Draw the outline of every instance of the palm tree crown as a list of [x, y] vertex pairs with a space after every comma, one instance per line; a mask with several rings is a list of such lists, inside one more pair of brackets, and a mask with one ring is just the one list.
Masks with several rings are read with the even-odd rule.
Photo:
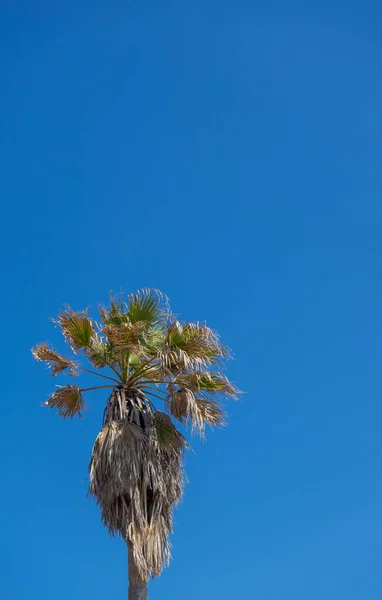
[[[236, 398], [238, 391], [219, 370], [229, 356], [227, 348], [221, 344], [217, 334], [204, 324], [177, 321], [172, 315], [166, 297], [156, 290], [142, 290], [129, 296], [127, 303], [121, 298], [112, 298], [109, 307], [100, 309], [99, 323], [90, 318], [87, 311], [75, 313], [69, 306], [61, 311], [56, 322], [60, 327], [70, 348], [76, 356], [72, 359], [62, 357], [47, 344], [39, 344], [31, 351], [37, 360], [46, 362], [54, 376], [64, 372], [75, 377], [83, 371], [102, 377], [105, 384], [83, 389], [76, 385], [60, 386], [45, 404], [50, 408], [56, 408], [62, 418], [80, 416], [84, 407], [83, 394], [93, 389], [111, 388], [103, 416], [103, 426], [94, 444], [90, 464], [90, 494], [94, 496], [101, 509], [103, 522], [112, 534], [119, 533], [128, 543], [140, 579], [144, 581], [159, 574], [170, 557], [168, 536], [172, 529], [172, 509], [181, 499], [183, 484], [182, 458], [187, 442], [174, 423], [174, 418], [204, 436], [205, 425], [216, 426], [224, 424], [224, 414], [221, 401], [225, 397]], [[157, 401], [163, 401], [164, 411], [156, 410]], [[90, 363], [84, 366], [77, 360], [80, 355]]]

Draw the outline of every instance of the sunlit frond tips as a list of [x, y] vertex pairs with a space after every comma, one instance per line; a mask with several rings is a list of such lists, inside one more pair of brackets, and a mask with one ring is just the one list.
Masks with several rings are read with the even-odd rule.
[[51, 370], [53, 376], [63, 372], [68, 369], [70, 375], [77, 375], [76, 364], [72, 361], [63, 357], [54, 351], [46, 344], [40, 344], [32, 349], [32, 353], [35, 359], [41, 362], [45, 362]]
[[81, 349], [88, 348], [91, 342], [93, 334], [93, 327], [92, 322], [88, 316], [87, 311], [81, 312], [75, 312], [69, 307], [67, 307], [60, 312], [56, 322], [61, 328], [65, 338], [73, 351], [76, 352]]
[[166, 297], [157, 290], [145, 289], [137, 292], [129, 296], [128, 316], [131, 323], [143, 322], [151, 325], [152, 326], [158, 326], [169, 313], [168, 302]]

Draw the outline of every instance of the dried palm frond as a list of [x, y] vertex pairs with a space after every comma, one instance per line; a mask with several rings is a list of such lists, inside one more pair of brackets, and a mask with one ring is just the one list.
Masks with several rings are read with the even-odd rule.
[[222, 426], [225, 422], [223, 409], [221, 405], [217, 400], [197, 395], [189, 389], [183, 388], [176, 390], [172, 385], [168, 386], [169, 394], [166, 401], [171, 414], [179, 421], [183, 421], [191, 425], [192, 431], [197, 432], [203, 437], [205, 432], [205, 425], [216, 426]]
[[204, 422], [202, 414], [198, 408], [197, 399], [194, 393], [190, 390], [185, 388], [183, 389], [176, 390], [171, 386], [167, 386], [170, 392], [170, 396], [167, 400], [167, 404], [169, 407], [170, 413], [178, 420], [187, 424], [191, 425], [192, 431], [197, 432], [202, 436], [204, 435]]
[[198, 397], [196, 400], [197, 409], [204, 424], [207, 424], [211, 426], [225, 426], [225, 414], [220, 403], [215, 400], [202, 397]]
[[45, 344], [40, 344], [32, 349], [32, 353], [35, 359], [42, 362], [46, 362], [52, 373], [52, 377], [68, 369], [71, 376], [77, 375], [76, 364], [72, 361], [63, 357], [54, 351]]
[[194, 405], [196, 400], [195, 395], [191, 390], [187, 389], [175, 389], [171, 384], [168, 387], [169, 392], [169, 396], [167, 400], [169, 405], [170, 411], [173, 416], [180, 421], [188, 419], [193, 410]]
[[93, 334], [93, 325], [88, 315], [87, 311], [81, 312], [75, 312], [70, 307], [66, 307], [63, 311], [60, 312], [57, 320], [55, 321], [61, 328], [65, 338], [71, 348], [76, 353], [79, 349], [88, 348], [92, 340]]
[[[142, 394], [120, 390], [114, 391], [108, 402], [104, 426], [94, 444], [90, 466], [90, 493], [95, 496], [102, 511], [103, 522], [108, 528], [111, 534], [119, 533], [125, 540], [131, 543], [135, 563], [142, 579], [147, 580], [150, 575], [157, 576], [170, 557], [168, 536], [172, 529], [171, 513], [173, 506], [180, 500], [182, 492], [182, 461], [183, 446], [172, 431], [172, 445], [159, 442], [157, 427], [165, 425], [162, 415], [157, 417], [150, 412], [150, 407]], [[167, 429], [170, 424], [166, 421]]]
[[81, 409], [83, 408], [84, 404], [80, 388], [74, 384], [57, 389], [45, 404], [50, 408], [57, 408], [60, 417], [65, 418], [73, 418], [76, 414], [81, 418]]
[[236, 388], [222, 373], [211, 371], [213, 372], [206, 372], [201, 374], [197, 372], [192, 373], [180, 374], [174, 379], [173, 383], [183, 388], [187, 388], [196, 393], [202, 391], [214, 395], [224, 395], [237, 400], [239, 391]]
[[191, 358], [187, 353], [180, 349], [166, 349], [164, 350], [159, 350], [158, 355], [158, 359], [163, 372], [168, 375], [171, 373], [177, 373], [180, 369], [181, 371], [195, 368], [202, 367], [204, 363], [195, 357]]
[[108, 324], [103, 327], [103, 332], [111, 343], [112, 343], [117, 350], [124, 350], [138, 354], [141, 352], [144, 341], [144, 335], [146, 326], [145, 323], [139, 322], [133, 324], [126, 322], [118, 325], [112, 324]]

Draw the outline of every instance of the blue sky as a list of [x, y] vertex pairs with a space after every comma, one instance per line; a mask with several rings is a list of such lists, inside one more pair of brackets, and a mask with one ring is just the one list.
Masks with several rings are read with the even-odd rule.
[[183, 505], [176, 511], [172, 567], [151, 584], [151, 598], [260, 598], [264, 600], [379, 600], [382, 596], [381, 442], [382, 150], [381, 9], [378, 2], [253, 2], [242, 0], [41, 1], [0, 2], [1, 73], [0, 118], [2, 282], [2, 416], [0, 425], [1, 465], [2, 589], [4, 600], [126, 597], [126, 556], [122, 541], [109, 539], [100, 523], [98, 510], [86, 496], [88, 458], [100, 424], [104, 395], [94, 394], [82, 422], [63, 422], [40, 407], [57, 382], [32, 360], [29, 350], [37, 341], [50, 340], [63, 350], [59, 333], [48, 320], [66, 302], [79, 309], [106, 301], [110, 290], [156, 287], [169, 294], [174, 311], [186, 320], [206, 320], [236, 353], [227, 373], [246, 393], [241, 403], [230, 406], [229, 428], [213, 433], [187, 457], [188, 484]]

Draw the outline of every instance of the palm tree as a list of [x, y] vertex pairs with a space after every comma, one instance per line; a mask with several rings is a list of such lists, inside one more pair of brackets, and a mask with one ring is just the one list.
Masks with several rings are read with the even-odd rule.
[[[169, 536], [172, 530], [172, 509], [181, 499], [183, 487], [183, 455], [187, 445], [186, 439], [174, 424], [173, 418], [203, 435], [206, 425], [215, 426], [224, 425], [224, 415], [221, 402], [223, 396], [237, 398], [237, 390], [217, 368], [228, 358], [228, 352], [215, 333], [204, 324], [179, 322], [172, 316], [166, 297], [154, 290], [142, 290], [129, 296], [127, 303], [121, 298], [111, 298], [109, 307], [100, 309], [100, 322], [93, 321], [87, 311], [75, 312], [69, 307], [63, 308], [56, 321], [75, 357], [66, 359], [46, 344], [39, 344], [31, 351], [37, 360], [46, 362], [54, 376], [65, 372], [71, 376], [86, 372], [103, 379], [102, 384], [83, 389], [74, 384], [59, 387], [45, 403], [47, 407], [56, 409], [61, 418], [80, 416], [84, 406], [83, 393], [102, 388], [111, 390], [103, 414], [102, 428], [94, 443], [89, 467], [90, 477], [89, 491], [100, 507], [104, 524], [112, 535], [119, 534], [127, 543], [128, 552], [129, 600], [145, 600], [149, 597], [147, 583], [150, 576], [158, 576], [170, 559]], [[155, 409], [157, 400], [162, 402], [166, 412]], [[75, 358], [80, 355], [87, 360], [86, 367]]]

